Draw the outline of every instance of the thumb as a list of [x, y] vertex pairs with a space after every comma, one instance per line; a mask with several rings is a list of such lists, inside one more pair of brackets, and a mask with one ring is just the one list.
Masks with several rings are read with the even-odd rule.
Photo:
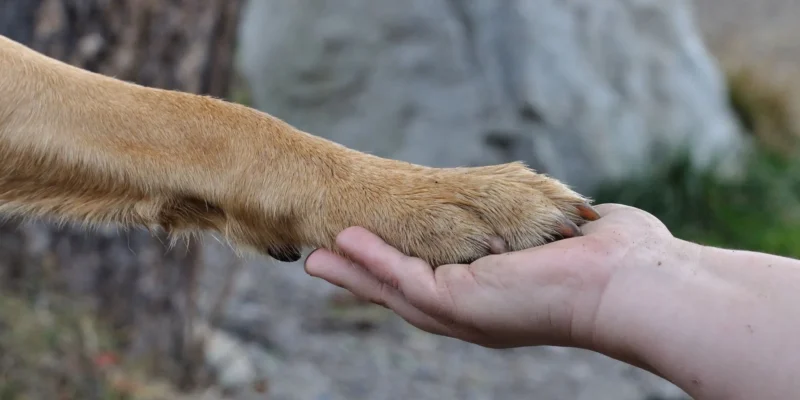
[[367, 270], [383, 283], [399, 291], [414, 306], [426, 312], [441, 312], [442, 306], [433, 268], [427, 263], [420, 259], [407, 256], [385, 242], [378, 236], [361, 227], [354, 227], [344, 230], [337, 238], [337, 245], [355, 262]]

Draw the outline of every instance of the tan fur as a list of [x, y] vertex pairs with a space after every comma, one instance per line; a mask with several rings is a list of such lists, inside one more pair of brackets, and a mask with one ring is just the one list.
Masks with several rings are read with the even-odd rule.
[[110, 223], [126, 227], [163, 228], [173, 233], [215, 230], [236, 244], [251, 247], [280, 259], [297, 259], [300, 246], [334, 248], [334, 237], [346, 227], [358, 225], [371, 230], [407, 254], [423, 258], [435, 265], [472, 260], [490, 253], [490, 238], [501, 236], [513, 251], [550, 241], [568, 220], [583, 222], [576, 208], [587, 200], [553, 179], [537, 174], [518, 163], [477, 168], [435, 169], [371, 156], [300, 131], [274, 117], [243, 106], [208, 97], [144, 87], [72, 67], [0, 36], [0, 213], [28, 217], [49, 217], [91, 225]]

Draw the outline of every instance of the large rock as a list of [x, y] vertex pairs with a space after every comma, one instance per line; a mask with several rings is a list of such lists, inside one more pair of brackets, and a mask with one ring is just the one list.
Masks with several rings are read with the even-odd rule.
[[244, 11], [241, 35], [240, 68], [252, 87], [254, 105], [307, 131], [373, 154], [434, 166], [482, 165], [521, 159], [587, 193], [605, 179], [616, 179], [647, 171], [648, 166], [667, 160], [685, 148], [701, 167], [722, 156], [734, 167], [744, 140], [727, 105], [723, 78], [695, 29], [691, 8], [684, 0], [401, 0], [251, 0]]

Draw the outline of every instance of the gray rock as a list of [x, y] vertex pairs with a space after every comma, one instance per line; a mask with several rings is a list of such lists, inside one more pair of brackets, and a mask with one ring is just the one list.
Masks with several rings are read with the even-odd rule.
[[697, 165], [705, 168], [720, 157], [725, 173], [737, 172], [738, 152], [748, 147], [727, 105], [723, 78], [695, 28], [691, 8], [685, 0], [403, 0], [250, 0], [244, 10], [240, 34], [239, 68], [251, 86], [254, 105], [302, 129], [365, 152], [433, 166], [485, 165], [520, 159], [590, 195], [598, 183], [646, 172], [649, 166], [668, 160], [686, 148]]

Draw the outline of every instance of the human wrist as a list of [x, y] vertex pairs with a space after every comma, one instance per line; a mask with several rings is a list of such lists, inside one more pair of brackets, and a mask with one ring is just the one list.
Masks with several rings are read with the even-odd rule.
[[675, 326], [674, 315], [692, 308], [696, 296], [705, 293], [705, 289], [693, 287], [692, 279], [702, 267], [707, 247], [671, 237], [655, 239], [628, 249], [611, 274], [598, 303], [592, 328], [592, 335], [584, 347], [648, 370], [657, 374], [658, 362], [654, 358], [654, 342], [668, 347], [673, 337], [670, 333], [681, 328]]
[[671, 381], [698, 399], [792, 398], [800, 389], [792, 371], [796, 371], [797, 359], [791, 350], [800, 344], [800, 321], [793, 317], [798, 299], [795, 288], [800, 281], [800, 269], [797, 261], [764, 254], [706, 247], [675, 239], [654, 247], [657, 251], [640, 258], [638, 262], [619, 269], [611, 279], [598, 309], [592, 350], [646, 369]]

